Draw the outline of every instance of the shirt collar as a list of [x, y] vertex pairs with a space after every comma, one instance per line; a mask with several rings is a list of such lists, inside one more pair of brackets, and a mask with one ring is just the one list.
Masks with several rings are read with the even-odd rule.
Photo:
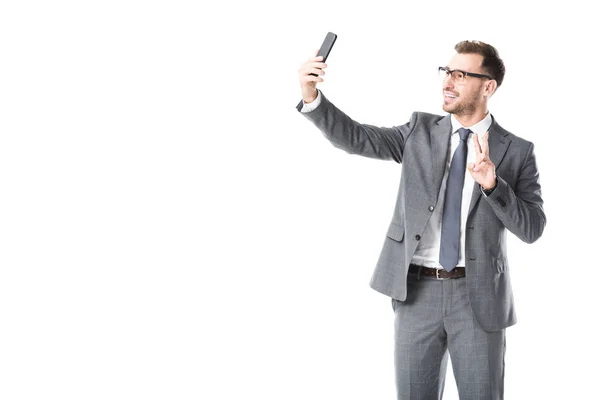
[[452, 133], [456, 133], [458, 129], [462, 128], [466, 128], [470, 129], [474, 133], [478, 133], [479, 137], [483, 134], [488, 131], [492, 123], [492, 119], [491, 115], [488, 111], [486, 115], [483, 119], [472, 126], [468, 127], [464, 127], [455, 117], [454, 114], [451, 114]]

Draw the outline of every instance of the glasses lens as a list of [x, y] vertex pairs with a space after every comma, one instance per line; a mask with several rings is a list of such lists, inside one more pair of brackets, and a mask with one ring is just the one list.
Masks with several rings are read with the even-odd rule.
[[465, 75], [463, 72], [459, 71], [453, 71], [452, 74], [452, 79], [457, 82], [460, 83], [461, 83], [464, 81]]
[[439, 68], [439, 79], [443, 81], [448, 75], [447, 71], [445, 69], [441, 68]]

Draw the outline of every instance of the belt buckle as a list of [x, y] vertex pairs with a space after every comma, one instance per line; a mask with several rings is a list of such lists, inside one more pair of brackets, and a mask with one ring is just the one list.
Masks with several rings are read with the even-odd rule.
[[440, 269], [436, 268], [436, 279], [439, 280], [443, 278], [440, 278], [439, 273]]

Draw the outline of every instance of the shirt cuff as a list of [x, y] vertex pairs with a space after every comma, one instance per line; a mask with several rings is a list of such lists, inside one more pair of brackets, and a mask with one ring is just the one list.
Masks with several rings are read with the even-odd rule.
[[480, 184], [480, 190], [482, 194], [486, 197], [489, 197], [487, 196], [491, 195], [498, 185], [497, 181], [496, 180], [496, 184], [493, 189], [485, 190]]
[[317, 108], [320, 105], [321, 101], [321, 94], [320, 90], [318, 90], [318, 94], [316, 99], [312, 102], [310, 103], [304, 103], [304, 100], [303, 102], [303, 106], [301, 110], [302, 113], [305, 113], [310, 112]]

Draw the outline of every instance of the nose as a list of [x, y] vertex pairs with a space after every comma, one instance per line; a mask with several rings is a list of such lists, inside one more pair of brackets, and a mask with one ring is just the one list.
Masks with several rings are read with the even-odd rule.
[[442, 82], [444, 90], [445, 89], [453, 89], [454, 87], [454, 82], [451, 76], [452, 75], [447, 75], [443, 80]]

